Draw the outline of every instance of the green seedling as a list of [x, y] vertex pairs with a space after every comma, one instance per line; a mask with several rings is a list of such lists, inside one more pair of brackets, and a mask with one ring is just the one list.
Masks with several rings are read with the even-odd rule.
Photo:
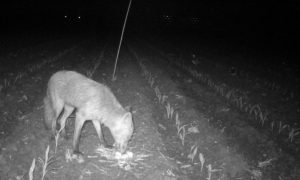
[[199, 160], [201, 164], [201, 172], [202, 172], [205, 161], [205, 159], [202, 153], [199, 153]]
[[210, 164], [206, 166], [208, 170], [208, 177], [205, 179], [210, 180], [211, 180], [212, 174], [216, 172], [222, 171], [222, 169], [212, 169], [212, 168], [211, 164]]
[[278, 134], [280, 134], [284, 129], [289, 127], [289, 125], [287, 124], [283, 124], [281, 120], [279, 123], [278, 130]]
[[28, 177], [29, 175], [29, 180], [33, 180], [33, 174], [35, 167], [35, 157], [32, 162], [31, 166], [29, 170]]
[[173, 117], [174, 110], [173, 106], [172, 108], [170, 104], [168, 101], [166, 107], [165, 105], [167, 113], [167, 118], [170, 119]]
[[290, 142], [293, 142], [294, 138], [295, 137], [299, 135], [300, 133], [300, 128], [296, 129], [292, 128], [289, 132], [289, 138]]
[[42, 176], [41, 180], [44, 180], [45, 176], [46, 176], [47, 172], [52, 170], [54, 169], [49, 169], [50, 166], [55, 162], [55, 158], [53, 156], [49, 157], [49, 145], [48, 145], [46, 150], [45, 153], [45, 160], [44, 160], [40, 158], [38, 158], [39, 161], [42, 165]]
[[264, 114], [261, 110], [259, 113], [259, 117], [261, 125], [264, 126], [265, 121], [269, 119], [268, 118], [269, 112], [267, 111], [266, 110]]
[[190, 150], [190, 153], [189, 153], [187, 158], [190, 159], [193, 164], [194, 158], [196, 155], [198, 150], [198, 146], [194, 145], [193, 145]]

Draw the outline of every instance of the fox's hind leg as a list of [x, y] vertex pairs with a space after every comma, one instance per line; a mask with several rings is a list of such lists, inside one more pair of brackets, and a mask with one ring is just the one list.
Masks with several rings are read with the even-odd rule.
[[74, 110], [74, 107], [73, 107], [66, 105], [65, 104], [63, 113], [60, 119], [60, 127], [59, 132], [61, 132], [64, 137], [67, 138], [66, 132], [65, 130], [65, 126], [67, 118], [69, 117]]
[[56, 135], [57, 121], [61, 114], [63, 109], [64, 104], [63, 101], [57, 98], [52, 98], [53, 107], [55, 115], [55, 119], [56, 120], [52, 121], [52, 132], [54, 136]]
[[75, 125], [73, 141], [73, 154], [82, 154], [79, 150], [79, 142], [80, 138], [81, 130], [85, 121], [86, 120], [84, 114], [83, 116], [84, 112], [83, 114], [80, 110], [76, 113]]
[[54, 111], [52, 105], [51, 100], [46, 96], [43, 101], [44, 103], [44, 122], [46, 129], [50, 129], [52, 128], [52, 124], [55, 119], [54, 118]]

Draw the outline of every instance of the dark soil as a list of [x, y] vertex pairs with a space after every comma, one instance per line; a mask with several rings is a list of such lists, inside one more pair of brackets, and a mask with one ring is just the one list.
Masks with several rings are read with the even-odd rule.
[[[238, 65], [233, 67], [239, 70], [239, 74], [233, 74], [230, 70], [232, 64], [221, 59], [229, 58], [221, 53], [214, 56], [208, 53], [197, 52], [193, 58], [193, 47], [182, 49], [179, 45], [150, 41], [135, 41], [125, 42], [119, 57], [116, 82], [111, 80], [116, 53], [115, 44], [92, 39], [78, 40], [62, 39], [35, 44], [30, 48], [19, 51], [6, 49], [1, 57], [0, 84], [0, 179], [27, 179], [31, 164], [34, 158], [36, 162], [33, 179], [42, 179], [42, 162], [37, 159], [45, 160], [46, 147], [50, 147], [49, 155], [54, 158], [44, 179], [87, 179], [101, 179], [105, 180], [114, 179], [160, 179], [164, 180], [181, 179], [262, 179], [283, 180], [300, 178], [299, 163], [299, 150], [300, 136], [296, 136], [292, 142], [288, 137], [288, 133], [285, 128], [281, 134], [277, 133], [278, 129], [272, 131], [270, 127], [271, 121], [262, 126], [250, 115], [241, 111], [233, 104], [221, 96], [206, 84], [191, 76], [189, 72], [174, 63], [179, 60], [201, 72], [208, 74], [214, 81], [223, 83], [230, 87], [240, 89], [248, 92], [247, 96], [252, 104], [261, 104], [263, 108], [270, 110], [271, 114], [270, 119], [283, 122], [291, 127], [298, 128], [297, 119], [299, 119], [299, 102], [296, 95], [286, 100], [292, 93], [297, 94], [290, 86], [283, 86], [280, 82], [276, 82], [280, 88], [276, 91], [269, 88], [263, 82], [273, 82], [272, 78], [262, 76], [252, 70], [262, 71], [252, 67], [246, 68]], [[146, 154], [150, 155], [138, 163], [134, 168], [127, 170], [108, 162], [95, 151], [99, 144], [97, 135], [91, 123], [86, 123], [82, 131], [80, 148], [84, 155], [84, 162], [80, 163], [75, 160], [69, 162], [66, 156], [67, 152], [72, 150], [72, 139], [74, 127], [74, 114], [68, 119], [67, 130], [68, 139], [60, 138], [55, 154], [55, 141], [50, 138], [50, 132], [44, 128], [43, 119], [43, 97], [45, 96], [46, 84], [52, 74], [60, 70], [74, 70], [87, 75], [96, 67], [92, 79], [109, 86], [123, 107], [131, 106], [134, 120], [135, 131], [127, 149], [135, 154]], [[109, 144], [113, 145], [113, 139], [108, 129], [104, 127], [104, 137]], [[167, 110], [168, 105], [174, 109], [173, 117], [168, 117]], [[158, 88], [165, 101], [159, 100], [157, 95]], [[179, 137], [185, 129], [184, 140]], [[196, 57], [200, 64], [192, 64]]]

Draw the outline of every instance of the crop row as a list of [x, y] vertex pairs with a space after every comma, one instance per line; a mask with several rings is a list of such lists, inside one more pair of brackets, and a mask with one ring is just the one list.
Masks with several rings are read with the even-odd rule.
[[[268, 126], [273, 133], [277, 133], [278, 136], [282, 134], [286, 136], [288, 142], [293, 143], [296, 137], [300, 138], [300, 128], [295, 126], [294, 124], [290, 125], [282, 120], [273, 120], [275, 119], [270, 117], [274, 117], [274, 114], [269, 111], [266, 107], [264, 107], [260, 104], [253, 104], [251, 103], [246, 91], [244, 91], [238, 88], [233, 88], [223, 82], [218, 82], [212, 79], [208, 73], [200, 72], [194, 67], [185, 63], [183, 59], [171, 57], [167, 54], [149, 44], [148, 45], [149, 47], [157, 52], [164, 57], [170, 62], [174, 64], [184, 70], [190, 73], [194, 78], [203, 83], [207, 85], [224, 98], [240, 110], [248, 114], [253, 117], [263, 128], [268, 121]], [[265, 80], [261, 82], [266, 86], [270, 88], [275, 91], [282, 91], [282, 93], [289, 96], [287, 99], [292, 99], [295, 97], [294, 93], [280, 87], [277, 83]], [[259, 81], [256, 77], [256, 84]], [[219, 66], [223, 65], [217, 64]], [[196, 58], [196, 56], [193, 57]], [[246, 74], [246, 72], [243, 73]]]
[[23, 71], [18, 72], [15, 74], [10, 74], [10, 76], [4, 78], [2, 82], [1, 84], [0, 82], [0, 92], [13, 86], [19, 81], [26, 76], [41, 69], [41, 68], [54, 62], [61, 58], [64, 55], [73, 50], [77, 46], [74, 46], [63, 51], [58, 53], [58, 54], [53, 57], [44, 59], [38, 63], [27, 65]]
[[[185, 140], [187, 135], [190, 134], [195, 133], [199, 133], [199, 131], [197, 127], [191, 124], [183, 124], [179, 117], [180, 115], [178, 111], [175, 111], [175, 109], [168, 100], [168, 96], [164, 93], [161, 90], [159, 86], [156, 82], [156, 76], [148, 70], [144, 62], [140, 60], [136, 52], [131, 50], [135, 57], [138, 61], [138, 63], [142, 70], [142, 75], [150, 86], [154, 92], [158, 101], [159, 104], [165, 109], [166, 115], [167, 118], [175, 123], [175, 126], [177, 131], [177, 135], [181, 142], [182, 146], [186, 146]], [[216, 169], [212, 168], [212, 165], [207, 163], [203, 153], [199, 152], [199, 148], [197, 145], [193, 145], [190, 147], [190, 151], [188, 155], [187, 154], [187, 159], [189, 159], [191, 163], [195, 163], [196, 157], [200, 163], [200, 172], [202, 175], [204, 167], [206, 167], [207, 177], [206, 179], [209, 180], [212, 178], [212, 174], [216, 172], [222, 171], [222, 169]], [[190, 165], [186, 165], [181, 168], [185, 168], [185, 166], [189, 166]]]
[[266, 122], [270, 122], [268, 127], [274, 132], [276, 132], [279, 134], [283, 133], [285, 129], [289, 142], [293, 142], [298, 135], [300, 135], [300, 128], [294, 127], [293, 126], [283, 122], [284, 121], [279, 121], [271, 120], [271, 113], [267, 108], [262, 108], [262, 104], [254, 104], [250, 103], [246, 92], [241, 90], [237, 88], [233, 88], [221, 82], [217, 82], [212, 79], [209, 74], [197, 71], [192, 67], [185, 64], [179, 61], [172, 61], [179, 67], [190, 73], [194, 78], [203, 83], [207, 85], [220, 95], [226, 99], [232, 104], [240, 110], [247, 113], [255, 119], [261, 126], [265, 126]]

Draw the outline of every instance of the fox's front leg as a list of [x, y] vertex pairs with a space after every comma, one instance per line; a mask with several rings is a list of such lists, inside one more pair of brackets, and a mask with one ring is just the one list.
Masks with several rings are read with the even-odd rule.
[[85, 121], [84, 117], [81, 116], [80, 113], [76, 113], [75, 126], [74, 132], [73, 143], [73, 154], [82, 154], [79, 150], [79, 143], [81, 130]]
[[96, 120], [94, 120], [92, 121], [97, 133], [99, 140], [101, 145], [105, 145], [103, 146], [107, 148], [112, 148], [112, 146], [107, 145], [106, 141], [104, 140], [102, 131], [100, 122]]

